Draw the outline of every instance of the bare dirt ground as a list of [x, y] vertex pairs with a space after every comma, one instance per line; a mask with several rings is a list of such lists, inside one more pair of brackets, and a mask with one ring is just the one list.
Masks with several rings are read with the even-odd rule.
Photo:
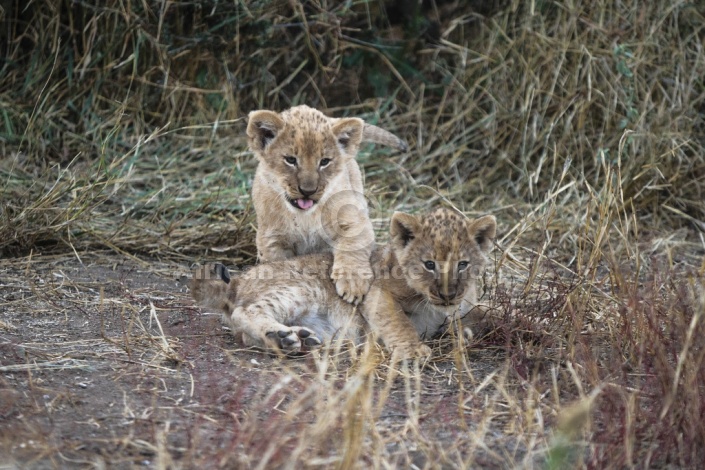
[[[391, 369], [385, 360], [363, 374], [364, 364], [345, 353], [290, 359], [244, 349], [221, 325], [219, 316], [204, 314], [192, 304], [185, 286], [186, 267], [173, 264], [135, 260], [104, 253], [87, 255], [43, 256], [0, 260], [0, 468], [132, 467], [261, 466], [339, 466], [350, 449], [362, 449], [361, 462], [383, 461], [403, 468], [459, 464], [470, 456], [478, 464], [501, 467], [526, 457], [527, 447], [507, 434], [501, 415], [490, 421], [484, 405], [497, 391], [490, 381], [502, 371], [505, 357], [491, 348], [473, 349], [466, 356], [449, 354], [453, 345], [436, 343], [438, 359], [426, 365], [420, 374], [414, 374], [414, 364]], [[468, 363], [471, 374], [458, 374], [458, 360]], [[300, 446], [308, 438], [315, 447]], [[341, 407], [350, 407], [350, 413], [340, 413]]]
[[542, 265], [529, 258], [506, 257], [506, 248], [495, 249], [494, 268], [486, 272], [482, 302], [491, 307], [493, 314], [471, 345], [451, 336], [435, 341], [433, 358], [426, 363], [393, 363], [380, 348], [326, 348], [304, 357], [284, 358], [245, 348], [221, 324], [219, 317], [194, 307], [186, 286], [189, 274], [185, 265], [105, 252], [40, 255], [0, 259], [0, 468], [411, 468], [620, 468], [638, 461], [650, 468], [697, 468], [702, 456], [700, 419], [703, 388], [704, 248], [699, 233], [684, 230], [674, 245], [673, 238], [653, 236], [629, 249], [640, 250], [638, 278], [629, 262], [600, 265], [578, 278], [565, 274], [566, 255], [551, 254]]

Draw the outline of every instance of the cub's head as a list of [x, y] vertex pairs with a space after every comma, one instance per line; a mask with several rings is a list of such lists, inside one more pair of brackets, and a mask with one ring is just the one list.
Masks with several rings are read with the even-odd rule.
[[330, 186], [336, 184], [335, 177], [341, 174], [348, 160], [355, 158], [363, 135], [364, 122], [357, 118], [331, 119], [315, 109], [302, 105], [290, 109], [282, 113], [263, 110], [250, 112], [247, 131], [249, 145], [262, 164], [266, 165], [276, 180], [271, 183], [278, 185], [287, 201], [297, 210], [306, 211], [312, 209]]
[[496, 233], [496, 218], [490, 215], [473, 220], [466, 218], [452, 210], [441, 208], [427, 215], [417, 216], [396, 212], [391, 219], [391, 246], [409, 286], [425, 297], [432, 304], [440, 306], [456, 306], [465, 298], [474, 301], [475, 295], [476, 278], [487, 259], [487, 253], [492, 249], [492, 241]]

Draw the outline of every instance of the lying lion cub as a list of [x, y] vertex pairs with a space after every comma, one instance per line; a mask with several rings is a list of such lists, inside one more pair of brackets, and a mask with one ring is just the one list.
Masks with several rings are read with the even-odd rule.
[[264, 110], [249, 113], [247, 131], [249, 146], [259, 160], [253, 184], [252, 193], [258, 228], [256, 242], [260, 262], [272, 262], [306, 254], [333, 252], [333, 262], [330, 275], [334, 281], [337, 293], [348, 302], [358, 303], [367, 292], [373, 277], [369, 261], [374, 244], [374, 234], [364, 196], [361, 172], [355, 159], [361, 142], [374, 142], [406, 150], [406, 144], [391, 133], [356, 118], [330, 118], [310, 107], [301, 105], [280, 113]]
[[387, 347], [405, 356], [427, 356], [431, 350], [421, 342], [421, 338], [429, 338], [447, 326], [451, 319], [465, 315], [476, 303], [476, 275], [484, 265], [496, 231], [496, 221], [492, 215], [470, 220], [453, 211], [442, 208], [424, 216], [395, 213], [391, 220], [391, 241], [386, 247], [378, 247], [371, 258], [375, 276], [371, 289], [359, 308], [361, 316], [355, 314], [355, 308], [337, 295], [329, 274], [334, 264], [332, 254], [309, 255], [255, 266], [231, 280], [226, 268], [218, 263], [196, 268], [190, 286], [193, 297], [205, 307], [220, 310], [234, 333], [242, 332], [244, 344], [268, 347], [290, 352], [317, 346], [335, 337], [358, 341], [365, 329], [377, 334]]

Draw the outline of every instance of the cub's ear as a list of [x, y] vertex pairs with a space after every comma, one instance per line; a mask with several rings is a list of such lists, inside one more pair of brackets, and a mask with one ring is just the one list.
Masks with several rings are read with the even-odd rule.
[[247, 131], [248, 139], [251, 150], [256, 153], [262, 152], [276, 137], [284, 127], [285, 123], [277, 113], [265, 110], [254, 111], [249, 113]]
[[473, 221], [469, 222], [468, 230], [470, 234], [476, 241], [480, 247], [481, 250], [487, 253], [492, 249], [492, 242], [496, 235], [496, 221], [495, 217], [491, 215], [487, 215]]
[[394, 245], [399, 248], [405, 247], [410, 241], [414, 239], [421, 226], [419, 221], [415, 216], [400, 212], [395, 212], [392, 216], [390, 230], [391, 240]]
[[364, 121], [358, 118], [343, 118], [337, 120], [331, 129], [339, 147], [344, 154], [354, 157], [356, 156], [357, 150], [361, 142], [363, 134]]

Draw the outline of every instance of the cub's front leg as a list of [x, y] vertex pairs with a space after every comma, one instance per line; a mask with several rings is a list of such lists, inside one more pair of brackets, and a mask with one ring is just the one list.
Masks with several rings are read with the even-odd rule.
[[374, 247], [374, 231], [367, 215], [366, 206], [357, 207], [354, 203], [339, 208], [334, 219], [326, 229], [327, 233], [332, 233], [336, 235], [333, 239], [333, 250], [334, 260], [331, 273], [331, 278], [335, 283], [337, 294], [346, 301], [355, 304], [359, 303], [368, 291], [374, 278], [373, 272], [370, 265], [370, 256]]
[[399, 354], [403, 357], [428, 357], [431, 353], [431, 349], [421, 341], [414, 325], [391, 294], [377, 285], [373, 285], [367, 295], [362, 308], [362, 314], [369, 326], [370, 330], [380, 337], [387, 348]]
[[337, 294], [344, 300], [353, 304], [358, 304], [363, 298], [368, 291], [372, 282], [374, 275], [369, 262], [369, 253], [357, 253], [353, 254], [344, 252], [334, 252], [334, 261], [331, 272], [331, 278], [335, 284]]

